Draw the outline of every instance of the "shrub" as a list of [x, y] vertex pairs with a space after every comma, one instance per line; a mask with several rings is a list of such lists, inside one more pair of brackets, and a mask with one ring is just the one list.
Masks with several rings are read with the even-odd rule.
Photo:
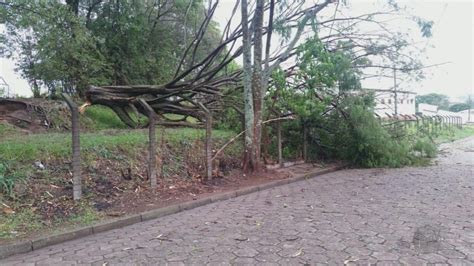
[[437, 149], [434, 143], [428, 139], [426, 138], [420, 138], [419, 140], [418, 138], [413, 146], [413, 150], [418, 152], [423, 156], [428, 158], [432, 158], [436, 157], [437, 151]]

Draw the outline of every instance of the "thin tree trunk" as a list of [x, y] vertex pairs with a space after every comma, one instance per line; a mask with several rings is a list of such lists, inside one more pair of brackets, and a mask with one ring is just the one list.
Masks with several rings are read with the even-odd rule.
[[279, 121], [277, 121], [277, 141], [278, 157], [278, 161], [280, 168], [283, 167], [282, 147], [282, 143], [281, 126], [281, 122]]
[[253, 64], [252, 87], [254, 107], [254, 114], [255, 118], [254, 121], [255, 125], [254, 132], [254, 171], [259, 171], [261, 167], [260, 158], [261, 160], [261, 144], [262, 132], [263, 110], [263, 75], [262, 66], [263, 28], [264, 0], [256, 0], [256, 7], [254, 17], [254, 57]]
[[307, 134], [307, 130], [308, 130], [306, 126], [304, 124], [303, 127], [303, 158], [306, 163], [308, 160], [308, 151]]

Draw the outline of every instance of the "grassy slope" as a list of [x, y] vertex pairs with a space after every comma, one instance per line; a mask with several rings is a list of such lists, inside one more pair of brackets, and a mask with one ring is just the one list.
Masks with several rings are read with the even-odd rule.
[[[6, 177], [17, 182], [20, 187], [26, 185], [28, 190], [40, 182], [47, 189], [49, 185], [62, 187], [68, 185], [64, 178], [68, 175], [71, 152], [71, 135], [67, 132], [62, 132], [26, 135], [13, 127], [6, 124], [0, 123], [0, 163], [8, 166], [8, 172], [0, 173], [0, 239], [12, 239], [30, 232], [76, 224], [84, 225], [100, 219], [101, 215], [86, 201], [77, 206], [78, 211], [66, 217], [55, 218], [46, 222], [35, 209], [35, 201], [51, 201], [56, 199], [50, 199], [47, 192], [54, 190], [39, 190], [39, 195], [22, 197], [15, 194], [8, 196], [1, 188]], [[87, 128], [87, 132], [81, 134], [82, 165], [85, 176], [99, 176], [105, 173], [90, 171], [89, 167], [100, 161], [112, 161], [115, 165], [134, 164], [145, 168], [143, 160], [148, 139], [147, 130], [128, 130], [110, 109], [95, 106], [88, 109], [81, 119], [82, 126]], [[196, 160], [190, 163], [199, 162], [201, 154], [199, 150], [203, 144], [205, 133], [202, 129], [180, 128], [167, 128], [164, 136], [167, 149], [166, 153], [170, 161], [165, 165], [170, 177], [175, 177], [189, 167], [187, 160]], [[236, 134], [231, 131], [213, 130], [214, 147], [218, 147]], [[240, 146], [236, 142], [226, 150], [227, 156], [240, 156]], [[40, 161], [46, 165], [46, 169], [41, 171], [34, 166], [35, 161]], [[160, 147], [162, 128], [157, 128], [158, 143]], [[4, 216], [5, 210], [11, 208], [16, 212]], [[39, 196], [35, 200], [30, 197]], [[188, 154], [194, 155], [192, 159]]]
[[[69, 133], [51, 133], [47, 134], [40, 134], [6, 137], [0, 143], [0, 160], [11, 162], [30, 162], [44, 158], [64, 158], [71, 155], [71, 137]], [[146, 130], [109, 130], [93, 133], [85, 133], [81, 134], [81, 149], [83, 153], [97, 152], [103, 149], [109, 149], [116, 150], [119, 148], [126, 150], [140, 148], [144, 148], [148, 140], [148, 135]], [[184, 141], [191, 141], [204, 138], [205, 133], [202, 129], [181, 128], [165, 129], [165, 140], [169, 143], [176, 143]], [[229, 139], [235, 134], [231, 131], [213, 130], [213, 138], [220, 139]], [[158, 140], [160, 142], [161, 128], [157, 128], [157, 135]]]

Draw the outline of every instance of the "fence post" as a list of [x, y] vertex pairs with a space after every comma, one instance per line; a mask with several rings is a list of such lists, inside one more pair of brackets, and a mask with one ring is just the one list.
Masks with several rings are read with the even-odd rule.
[[139, 99], [140, 103], [146, 111], [148, 115], [149, 121], [149, 147], [148, 154], [149, 152], [148, 165], [148, 176], [150, 180], [150, 184], [152, 189], [156, 189], [157, 185], [156, 168], [156, 114], [154, 110], [143, 99]]
[[278, 158], [278, 162], [281, 169], [283, 166], [282, 148], [282, 143], [281, 126], [281, 122], [279, 121], [277, 121], [277, 140]]
[[80, 133], [79, 116], [79, 112], [77, 106], [73, 101], [68, 94], [62, 93], [63, 98], [69, 106], [71, 112], [72, 134], [72, 161], [73, 183], [73, 198], [75, 201], [80, 200], [82, 196], [81, 173], [81, 168], [80, 145]]
[[437, 121], [437, 125], [439, 133], [440, 132], [442, 131], [442, 117], [438, 115], [436, 115]]
[[303, 158], [304, 162], [307, 162], [308, 158], [307, 158], [308, 156], [307, 151], [308, 147], [307, 138], [307, 129], [306, 125], [303, 124]]
[[208, 180], [212, 180], [212, 117], [210, 113], [211, 112], [206, 112], [206, 141], [205, 145], [206, 165], [206, 176]]
[[205, 128], [206, 126], [206, 135], [205, 146], [206, 168], [206, 178], [209, 180], [213, 179], [212, 178], [212, 169], [213, 171], [212, 162], [212, 112], [201, 103], [199, 101], [198, 104], [201, 109], [204, 113], [204, 114], [206, 122]]

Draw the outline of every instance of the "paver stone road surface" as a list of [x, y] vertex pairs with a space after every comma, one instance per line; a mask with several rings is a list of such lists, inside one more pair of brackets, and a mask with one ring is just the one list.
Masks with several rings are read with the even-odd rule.
[[396, 169], [378, 169], [346, 170], [208, 205], [162, 218], [91, 236], [8, 258], [0, 262], [1, 265], [20, 264], [57, 265], [80, 264], [112, 265], [119, 264], [152, 264], [203, 265], [249, 264], [312, 265], [322, 263], [333, 265], [351, 264], [412, 265], [437, 264], [474, 265], [474, 137], [441, 146], [440, 155], [433, 166]]

